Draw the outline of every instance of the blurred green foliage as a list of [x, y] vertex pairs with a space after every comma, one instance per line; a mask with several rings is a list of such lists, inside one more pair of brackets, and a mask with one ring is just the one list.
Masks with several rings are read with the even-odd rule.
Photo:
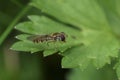
[[[20, 17], [18, 21], [16, 23], [15, 21], [19, 13], [21, 13], [24, 8], [27, 4], [28, 7], [29, 0], [0, 0], [0, 41], [2, 38], [2, 36], [10, 26], [11, 24], [12, 26], [5, 38], [4, 39], [3, 38], [4, 42], [3, 44], [3, 40], [0, 46], [0, 80], [43, 80], [43, 76], [41, 56], [36, 54], [29, 54], [21, 52], [18, 53], [14, 51], [10, 50], [10, 47], [15, 40], [14, 38], [15, 34], [17, 34], [19, 33], [14, 30], [11, 30], [13, 29], [15, 24], [19, 21], [23, 21], [27, 19], [27, 18], [24, 17], [27, 15], [28, 14], [32, 14], [41, 12], [36, 9], [32, 8], [30, 12], [29, 11], [23, 15], [22, 15], [23, 17]], [[6, 41], [5, 39], [7, 37]], [[31, 12], [32, 11], [34, 12]], [[22, 54], [19, 54], [20, 53]]]
[[[34, 0], [30, 1], [22, 0], [12, 0], [6, 1], [1, 0], [0, 4], [0, 43], [1, 53], [0, 55], [1, 63], [0, 70], [1, 68], [0, 78], [3, 80], [28, 80], [26, 79], [34, 80], [32, 79], [39, 80], [43, 80], [43, 76], [44, 68], [42, 67], [44, 64], [42, 57], [42, 52], [45, 57], [49, 55], [59, 57], [59, 55], [63, 56], [62, 58], [62, 62], [60, 61], [61, 56], [57, 62], [57, 67], [61, 63], [63, 68], [74, 68], [68, 76], [67, 80], [116, 80], [120, 78], [120, 61], [119, 57], [120, 39], [120, 22], [119, 24], [120, 18], [120, 10], [119, 12], [120, 4], [119, 6], [120, 0], [57, 0], [53, 1], [41, 0]], [[45, 42], [36, 44], [26, 38], [33, 35], [50, 34], [57, 32], [65, 32], [66, 36], [66, 42], [62, 43], [58, 41], [59, 42], [52, 42], [48, 44], [44, 43]], [[26, 54], [23, 52], [19, 52], [20, 54], [13, 52], [9, 51], [10, 45], [14, 43], [14, 45], [10, 48], [17, 51], [24, 51], [34, 53], [40, 53], [38, 54]], [[58, 74], [54, 74], [54, 79], [63, 79], [56, 78]], [[16, 27], [14, 28], [22, 32], [20, 32], [13, 30], [14, 26]], [[15, 42], [14, 35], [19, 41]], [[48, 75], [45, 77], [51, 77], [49, 79], [53, 80], [53, 78]], [[53, 63], [58, 59], [56, 58], [52, 61]], [[64, 72], [60, 74], [60, 75], [64, 75], [66, 73]], [[57, 55], [54, 53], [59, 53]], [[56, 67], [53, 68], [57, 70]]]

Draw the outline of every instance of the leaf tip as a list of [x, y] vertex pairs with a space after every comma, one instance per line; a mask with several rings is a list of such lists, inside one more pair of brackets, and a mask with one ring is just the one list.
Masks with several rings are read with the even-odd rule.
[[63, 66], [63, 65], [60, 67], [65, 68], [67, 68]]
[[30, 15], [26, 17], [30, 18], [29, 19], [31, 18]]
[[49, 55], [43, 54], [44, 57], [47, 57]]
[[15, 29], [17, 29], [16, 25], [14, 28]]
[[12, 46], [10, 49], [11, 50], [13, 50]]
[[29, 53], [33, 54], [35, 52], [32, 51]]
[[18, 39], [18, 36], [15, 36], [16, 39]]

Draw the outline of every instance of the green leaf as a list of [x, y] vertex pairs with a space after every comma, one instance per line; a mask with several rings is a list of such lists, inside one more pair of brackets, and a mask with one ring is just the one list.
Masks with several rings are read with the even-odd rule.
[[90, 66], [85, 70], [83, 72], [82, 70], [78, 68], [72, 69], [72, 70], [67, 76], [67, 80], [117, 80], [117, 76], [116, 76], [115, 72], [110, 65], [108, 67], [108, 65], [104, 67], [103, 68], [98, 70], [96, 69], [94, 68], [96, 67]]
[[57, 52], [55, 49], [50, 49], [52, 50], [46, 50], [43, 52], [44, 56], [45, 57], [49, 55], [51, 55]]
[[35, 27], [33, 23], [29, 21], [30, 22], [26, 22], [20, 23], [19, 24], [15, 26], [15, 29], [19, 30], [26, 33], [33, 34], [38, 34], [35, 32], [39, 30], [37, 28], [36, 30], [36, 25]]
[[117, 76], [119, 80], [120, 78], [120, 58], [114, 67], [114, 70], [116, 70]]
[[80, 47], [76, 47], [69, 50], [64, 54], [65, 56], [64, 58], [63, 56], [62, 65], [64, 68], [68, 68], [79, 67], [83, 69], [87, 67], [90, 63], [91, 65], [91, 61], [97, 68], [99, 68], [103, 67], [106, 63], [110, 64], [111, 60], [109, 59], [112, 57], [118, 57], [119, 45], [119, 43], [116, 38], [112, 35], [104, 33], [98, 32], [97, 32], [91, 31], [93, 32], [88, 32], [90, 33], [86, 35], [88, 36], [85, 36], [84, 40], [86, 44], [83, 45], [85, 46]]
[[41, 10], [41, 11], [51, 15], [52, 16], [53, 16], [58, 19], [66, 23], [68, 23], [76, 26], [81, 28], [85, 28], [86, 27], [95, 29], [99, 30], [100, 29], [104, 29], [109, 30], [109, 28], [108, 23], [103, 10], [102, 9], [99, 5], [97, 1], [98, 0], [73, 0], [75, 1], [71, 0], [58, 0], [52, 1], [38, 0], [34, 0], [32, 4], [34, 6]]
[[18, 36], [14, 37], [20, 40], [25, 40], [26, 41], [27, 40], [28, 42], [27, 37], [28, 37], [32, 36], [28, 34], [19, 34], [21, 35], [16, 35]]
[[[57, 32], [65, 32], [66, 36], [66, 42], [59, 42], [61, 41], [55, 42], [48, 42], [35, 44], [27, 40], [26, 39], [27, 36], [20, 36], [19, 39], [20, 40], [27, 45], [26, 47], [30, 45], [33, 50], [29, 49], [27, 51], [35, 52], [36, 51], [44, 51], [43, 55], [47, 56], [57, 52], [61, 52], [59, 53], [64, 56], [62, 62], [62, 66], [66, 68], [81, 67], [79, 68], [85, 69], [89, 64], [93, 64], [96, 68], [100, 68], [104, 66], [106, 63], [110, 64], [111, 60], [111, 57], [117, 57], [118, 55], [118, 51], [120, 47], [119, 41], [120, 41], [118, 36], [120, 36], [119, 31], [119, 25], [120, 27], [119, 20], [119, 1], [115, 0], [73, 0], [57, 0], [53, 1], [39, 0], [32, 0], [34, 1], [30, 4], [32, 5], [39, 9], [44, 13], [46, 13], [46, 14], [51, 17], [40, 16], [33, 15], [28, 17], [31, 20], [28, 22], [21, 23], [16, 26], [16, 30], [17, 29], [25, 33], [33, 34], [34, 35], [51, 34]], [[22, 49], [19, 49], [20, 45], [18, 45], [14, 47], [15, 51], [17, 48], [22, 51]], [[65, 24], [69, 24], [78, 28], [79, 29], [77, 29]], [[54, 18], [59, 21], [56, 21], [52, 18]], [[81, 46], [79, 45], [84, 44]]]
[[[64, 54], [62, 55], [66, 55], [63, 59], [63, 61], [62, 66], [68, 68], [74, 67], [81, 66], [81, 68], [84, 68], [91, 62], [98, 68], [104, 67], [103, 66], [107, 63], [111, 64], [109, 63], [111, 62], [110, 57], [117, 57], [118, 53], [119, 45], [119, 40], [115, 37], [114, 33], [114, 29], [110, 26], [119, 26], [119, 24], [115, 22], [119, 22], [119, 19], [116, 19], [114, 15], [113, 17], [114, 18], [109, 18], [111, 14], [110, 9], [114, 7], [111, 6], [115, 6], [111, 4], [115, 1], [104, 0], [100, 1], [101, 0], [90, 0], [92, 1], [86, 0], [74, 0], [76, 1], [70, 0], [58, 0], [54, 1], [36, 0], [37, 1], [33, 1], [32, 5], [36, 7], [42, 11], [60, 20], [61, 21], [74, 25], [80, 28], [82, 28], [82, 33], [84, 37], [82, 37], [82, 42], [86, 45], [81, 48], [79, 47], [75, 49], [74, 48], [69, 50]], [[117, 28], [116, 29], [119, 33], [119, 28]], [[112, 19], [115, 18], [115, 21]], [[105, 4], [109, 3], [108, 4], [108, 5]], [[111, 9], [114, 10], [116, 9]], [[115, 25], [112, 25], [113, 24]], [[68, 53], [70, 54], [67, 54]], [[72, 63], [69, 63], [70, 62]]]
[[19, 41], [20, 42], [16, 42], [11, 48], [13, 50], [19, 51], [23, 51], [32, 52], [30, 53], [36, 52], [44, 49], [40, 48], [40, 49], [36, 47], [33, 43], [29, 42]]
[[120, 5], [119, 6], [120, 2], [119, 0], [98, 0], [99, 5], [100, 5], [104, 12], [108, 21], [109, 25], [112, 29], [117, 35], [120, 35], [120, 30], [119, 32], [120, 28], [119, 26], [120, 24], [120, 9], [119, 11]]
[[[16, 26], [15, 28], [25, 33], [29, 33], [27, 34], [22, 34], [17, 36], [17, 39], [24, 41], [23, 43], [21, 42], [23, 45], [24, 43], [26, 48], [27, 46], [26, 45], [31, 45], [32, 50], [31, 48], [30, 50], [29, 47], [28, 48], [28, 49], [25, 48], [24, 47], [24, 45], [23, 46], [22, 48], [19, 47], [22, 47], [18, 45], [20, 44], [15, 44], [14, 47], [12, 47], [14, 50], [25, 51], [35, 52], [40, 51], [47, 50], [44, 53], [45, 56], [53, 54], [52, 52], [59, 52], [57, 51], [63, 52], [68, 48], [69, 48], [76, 45], [81, 44], [81, 42], [80, 37], [77, 37], [80, 36], [82, 37], [80, 31], [80, 30], [75, 29], [65, 25], [61, 24], [50, 19], [44, 16], [39, 16], [31, 15], [33, 16], [29, 16], [29, 19], [33, 22], [28, 21], [30, 22], [24, 22], [17, 25]], [[56, 32], [64, 32], [66, 35], [65, 34], [66, 38], [66, 42], [58, 41], [51, 42], [47, 41], [49, 42], [39, 43], [37, 44], [36, 42], [36, 44], [29, 40], [27, 38], [34, 35], [43, 35], [47, 34], [49, 35], [53, 33], [55, 33]], [[80, 34], [80, 35], [77, 36], [77, 34]], [[16, 49], [19, 48], [21, 49]], [[31, 34], [33, 35], [30, 35]]]
[[48, 34], [58, 32], [64, 32], [68, 34], [69, 36], [69, 34], [74, 35], [80, 33], [80, 30], [77, 30], [68, 26], [61, 24], [48, 18], [44, 16], [39, 16], [31, 15], [33, 16], [29, 16], [29, 19], [33, 22], [27, 22], [21, 23], [15, 26], [17, 27], [14, 27], [18, 30], [19, 30], [26, 33], [33, 34], [39, 34], [37, 35], [42, 34], [46, 34], [44, 33]]

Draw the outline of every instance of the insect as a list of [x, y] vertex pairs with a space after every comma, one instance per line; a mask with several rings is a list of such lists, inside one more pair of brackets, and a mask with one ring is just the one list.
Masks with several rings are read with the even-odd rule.
[[55, 41], [61, 41], [65, 42], [66, 36], [64, 32], [60, 32], [62, 33], [54, 33], [51, 35]]
[[34, 35], [29, 37], [26, 39], [33, 41], [35, 43], [39, 43], [49, 41], [53, 41], [53, 38], [49, 35]]
[[60, 41], [65, 42], [66, 38], [66, 36], [64, 32], [58, 32], [60, 33], [57, 32], [49, 35], [48, 34], [46, 35], [34, 35], [27, 38], [29, 40], [33, 41], [35, 43], [50, 42], [54, 42], [52, 41], [56, 42], [54, 41]]

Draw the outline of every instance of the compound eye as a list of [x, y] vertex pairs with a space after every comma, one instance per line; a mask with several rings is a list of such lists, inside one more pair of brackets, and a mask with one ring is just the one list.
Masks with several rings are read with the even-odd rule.
[[65, 36], [62, 36], [61, 39], [61, 41], [65, 41]]

